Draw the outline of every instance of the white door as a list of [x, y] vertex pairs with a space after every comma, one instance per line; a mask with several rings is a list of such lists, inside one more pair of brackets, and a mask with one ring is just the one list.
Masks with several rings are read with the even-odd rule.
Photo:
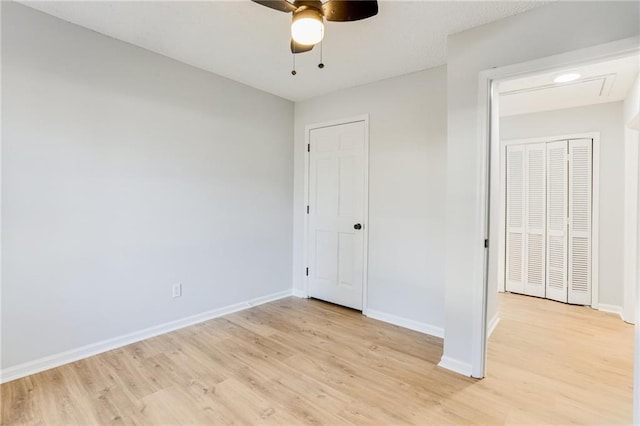
[[310, 130], [309, 166], [308, 287], [309, 296], [352, 308], [361, 310], [363, 306], [363, 280], [365, 247], [364, 243], [365, 221], [365, 157], [366, 153], [365, 140], [365, 125], [364, 121]]
[[567, 282], [567, 263], [568, 255], [567, 242], [568, 190], [567, 159], [568, 145], [567, 140], [547, 143], [547, 222], [546, 297], [558, 301], [567, 303], [568, 299]]
[[545, 261], [546, 187], [546, 149], [545, 144], [532, 144], [528, 145], [508, 146], [507, 151], [507, 225], [506, 264], [507, 270], [506, 291], [540, 297], [545, 297]]
[[527, 144], [525, 150], [525, 231], [525, 273], [524, 294], [539, 297], [545, 297], [546, 242], [546, 143], [539, 144]]
[[567, 303], [586, 305], [591, 305], [592, 216], [592, 139], [575, 139], [555, 142], [508, 146], [506, 154], [506, 291], [547, 298]]
[[523, 145], [507, 147], [506, 158], [506, 232], [506, 292], [524, 293], [524, 277], [525, 255], [524, 245], [525, 241], [525, 180], [524, 171], [525, 151]]
[[569, 140], [569, 161], [568, 234], [568, 302], [574, 304], [591, 305], [591, 225], [592, 203], [592, 139], [587, 139]]

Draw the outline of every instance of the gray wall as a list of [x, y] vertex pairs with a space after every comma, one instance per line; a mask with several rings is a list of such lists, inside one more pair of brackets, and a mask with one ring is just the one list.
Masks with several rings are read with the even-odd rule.
[[500, 136], [502, 140], [531, 138], [593, 132], [600, 132], [600, 183], [599, 194], [600, 198], [599, 219], [599, 303], [616, 306], [622, 309], [624, 298], [624, 184], [625, 180], [624, 165], [624, 149], [623, 102], [616, 102], [591, 106], [504, 117], [500, 119]]
[[[82, 28], [14, 3], [2, 3], [2, 369], [35, 359], [249, 299], [291, 289], [292, 146], [293, 103]], [[183, 297], [171, 299], [171, 285], [178, 281], [183, 283]]]
[[[485, 70], [521, 63], [636, 36], [640, 33], [639, 6], [637, 2], [557, 2], [512, 17], [449, 36], [447, 50], [447, 115], [448, 125], [447, 156], [447, 205], [445, 335], [444, 359], [459, 371], [470, 372], [475, 367], [474, 374], [482, 374], [479, 369], [480, 346], [475, 339], [480, 308], [474, 295], [481, 294], [483, 286], [484, 232], [481, 216], [484, 206], [479, 183], [483, 177], [480, 159], [485, 155], [478, 131], [479, 74]], [[489, 295], [495, 298], [495, 292], [490, 291]], [[579, 25], [567, 25], [579, 21]]]
[[353, 88], [297, 103], [295, 109], [294, 265], [294, 288], [302, 290], [304, 277], [302, 251], [304, 228], [304, 191], [305, 125], [366, 114], [370, 116], [368, 308], [389, 315], [417, 322], [424, 326], [443, 327], [444, 271], [446, 130], [446, 67], [440, 67]]

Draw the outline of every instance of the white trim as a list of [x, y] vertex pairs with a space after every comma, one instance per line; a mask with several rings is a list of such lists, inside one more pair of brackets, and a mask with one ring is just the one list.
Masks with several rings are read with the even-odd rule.
[[444, 336], [444, 329], [433, 325], [401, 317], [375, 310], [368, 309], [366, 316], [370, 318], [388, 323], [416, 331], [436, 337], [443, 338]]
[[191, 316], [161, 324], [124, 335], [101, 341], [17, 365], [0, 371], [0, 383], [4, 383], [89, 357], [163, 334], [229, 314], [247, 309], [270, 302], [291, 296], [291, 289], [256, 298], [201, 313]]
[[489, 322], [488, 325], [487, 338], [489, 338], [493, 333], [498, 325], [500, 321], [500, 317], [498, 312], [496, 312], [493, 317]]
[[[499, 174], [499, 193], [498, 208], [499, 212], [503, 212], [506, 206], [506, 166], [504, 162], [504, 149], [508, 146], [537, 143], [547, 143], [557, 141], [580, 139], [592, 139], [593, 152], [592, 157], [592, 244], [591, 271], [591, 307], [597, 307], [599, 298], [599, 217], [600, 205], [599, 201], [600, 175], [600, 132], [578, 133], [519, 139], [504, 140], [499, 142], [500, 149]], [[497, 244], [500, 263], [503, 266], [506, 247], [503, 230]], [[498, 291], [506, 291], [505, 284], [505, 268], [498, 268], [497, 273]], [[496, 215], [499, 229], [504, 230], [506, 223], [504, 214]]]
[[[494, 82], [501, 80], [531, 75], [559, 68], [590, 64], [640, 53], [640, 36], [624, 39], [524, 62], [480, 71], [478, 78], [478, 99], [477, 110], [478, 118], [477, 141], [480, 147], [477, 160], [480, 164], [477, 176], [479, 187], [477, 206], [483, 206], [490, 202], [494, 207], [489, 209], [489, 215], [485, 208], [479, 208], [476, 213], [476, 239], [481, 240], [480, 232], [488, 227], [494, 237], [496, 226], [489, 226], [498, 219], [490, 184], [495, 188], [495, 180], [489, 181], [487, 172], [490, 162], [496, 164], [493, 157], [500, 152], [494, 147], [499, 146], [499, 135], [491, 130], [497, 121], [497, 108], [489, 100], [494, 88]], [[480, 257], [484, 252], [479, 245], [475, 252], [474, 265], [482, 265], [482, 270], [476, 273], [471, 294], [473, 309], [472, 336], [472, 351], [471, 355], [474, 377], [484, 378], [486, 361], [486, 340], [487, 320], [486, 316], [488, 284], [487, 276], [494, 268], [490, 267], [497, 254], [497, 246], [491, 243], [489, 256]], [[640, 419], [640, 401], [634, 401], [634, 419]], [[640, 353], [635, 353], [635, 368], [639, 368]], [[640, 332], [636, 332], [636, 347], [640, 349]], [[636, 389], [640, 388], [640, 383], [638, 378], [635, 382]]]
[[[500, 205], [501, 207], [497, 209], [490, 209], [490, 247], [489, 258], [496, 259], [496, 249], [498, 262], [494, 262], [489, 265], [490, 278], [495, 279], [498, 285], [498, 292], [506, 292], [505, 272], [506, 266], [506, 203], [502, 201], [506, 200], [506, 162], [504, 152], [506, 149], [494, 141], [500, 141], [499, 130], [499, 123], [500, 119], [499, 108], [499, 102], [494, 102], [491, 111], [491, 129], [489, 153], [490, 159], [490, 182], [498, 182], [499, 186], [497, 191], [490, 191], [490, 206]], [[496, 227], [491, 227], [496, 221], [500, 225]], [[497, 171], [495, 166], [498, 166]]]
[[558, 135], [552, 135], [543, 137], [539, 137], [516, 139], [512, 139], [500, 141], [501, 144], [506, 147], [506, 146], [523, 144], [538, 143], [557, 142], [572, 139], [593, 139], [596, 135], [599, 139], [600, 132], [585, 132], [583, 133], [577, 133]]
[[635, 323], [635, 284], [637, 280], [638, 230], [638, 218], [639, 214], [638, 207], [638, 164], [639, 158], [638, 143], [640, 142], [638, 131], [625, 126], [625, 176], [624, 185], [625, 201], [624, 224], [625, 240], [624, 263], [624, 277], [623, 320], [629, 323]]
[[498, 139], [497, 133], [492, 133], [492, 129], [498, 129], [498, 103], [493, 100], [497, 97], [497, 86], [491, 79], [483, 78], [481, 73], [478, 80], [478, 130], [480, 146], [479, 153], [477, 160], [479, 177], [476, 181], [476, 205], [480, 207], [477, 211], [473, 240], [477, 242], [478, 246], [474, 253], [473, 266], [475, 270], [474, 276], [479, 277], [481, 285], [472, 285], [472, 316], [474, 320], [474, 330], [471, 337], [472, 355], [471, 376], [477, 378], [484, 378], [486, 367], [487, 332], [488, 284], [495, 277], [496, 267], [489, 267], [489, 251], [496, 250], [491, 243], [488, 249], [485, 244], [485, 240], [489, 240], [497, 229], [490, 227], [490, 202], [496, 195], [489, 186], [490, 179], [494, 173], [490, 165], [492, 160], [490, 140]]
[[[0, 137], [0, 236], [3, 235], [2, 230], [2, 210], [2, 187], [3, 189], [2, 180], [2, 151], [3, 153], [2, 144], [2, 137]], [[3, 257], [2, 254], [2, 238], [0, 238], [0, 313], [1, 315], [2, 297], [2, 262]], [[2, 328], [0, 325], [0, 367], [2, 364], [2, 352], [1, 348], [2, 336]], [[0, 83], [2, 80], [1, 76], [2, 72], [2, 59], [0, 54]], [[2, 135], [2, 120], [0, 120], [0, 135]], [[0, 5], [0, 23], [2, 16], [2, 8]], [[2, 107], [0, 102], [0, 117], [2, 116], [1, 111]], [[2, 45], [1, 42], [1, 30], [0, 33], [0, 46]]]
[[[2, 187], [3, 189], [2, 180], [2, 154], [3, 150], [2, 148], [3, 144], [2, 137], [0, 137], [0, 236], [4, 235], [2, 231], [3, 226], [2, 213]], [[0, 238], [0, 314], [1, 314], [2, 298], [2, 263], [2, 259], [4, 259], [2, 252], [2, 238]], [[2, 336], [2, 328], [0, 325], [0, 367], [2, 364], [2, 352], [1, 348]], [[1, 76], [2, 74], [2, 55], [0, 55], [0, 83], [2, 80]], [[2, 120], [0, 120], [0, 135], [2, 135]], [[0, 5], [0, 23], [2, 16], [2, 8]], [[0, 102], [0, 117], [2, 117], [1, 110], [2, 110], [1, 101]], [[2, 45], [1, 42], [2, 37], [0, 32], [0, 46]], [[1, 315], [0, 316], [1, 321]]]
[[292, 291], [292, 295], [295, 297], [302, 298], [308, 298], [308, 294], [304, 291], [294, 288]]
[[597, 304], [599, 305], [591, 306], [598, 310], [604, 312], [611, 313], [619, 315], [622, 320], [624, 320], [623, 315], [623, 309], [621, 306], [606, 304]]
[[[633, 299], [635, 304], [634, 309], [634, 333], [635, 337], [634, 352], [634, 369], [633, 378], [634, 388], [633, 392], [634, 410], [633, 425], [640, 426], [640, 249], [638, 245], [640, 241], [640, 205], [636, 205], [636, 219], [637, 223], [636, 227], [635, 268], [635, 282], [630, 284], [635, 288], [630, 289], [634, 295]], [[640, 200], [640, 181], [636, 186], [639, 192], [636, 196], [636, 201]], [[640, 179], [640, 175], [635, 175], [636, 180]], [[640, 144], [640, 136], [636, 141]]]
[[463, 375], [466, 376], [471, 376], [472, 367], [471, 364], [465, 363], [447, 356], [443, 355], [438, 365], [438, 366]]
[[[305, 208], [310, 202], [309, 197], [310, 193], [309, 188], [310, 154], [306, 148], [310, 143], [310, 130], [359, 122], [364, 122], [364, 131], [365, 135], [364, 146], [364, 200], [363, 243], [364, 247], [363, 260], [363, 290], [362, 313], [367, 316], [368, 286], [368, 245], [369, 223], [369, 114], [363, 114], [353, 117], [310, 124], [305, 126], [305, 147], [304, 192]], [[309, 263], [308, 256], [309, 232], [309, 215], [304, 212], [304, 229], [302, 265], [301, 270], [304, 275], [303, 277], [305, 298], [309, 296], [309, 278], [306, 274], [306, 268]]]
[[368, 315], [368, 252], [369, 218], [369, 114], [365, 114], [361, 116], [364, 122], [365, 131], [364, 150], [364, 187], [365, 187], [363, 204], [364, 206], [364, 220], [366, 225], [364, 229], [363, 240], [364, 249], [363, 258], [363, 294], [362, 311], [363, 315]]
[[592, 189], [591, 244], [591, 306], [599, 306], [599, 261], [600, 255], [599, 244], [600, 204], [599, 200], [600, 186], [600, 133], [595, 133], [590, 137], [593, 139], [592, 148]]

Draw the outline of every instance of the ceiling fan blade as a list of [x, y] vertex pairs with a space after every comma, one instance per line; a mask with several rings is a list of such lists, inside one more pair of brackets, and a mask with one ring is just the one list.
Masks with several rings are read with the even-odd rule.
[[273, 9], [280, 11], [290, 13], [298, 9], [291, 3], [285, 0], [251, 0], [254, 2]]
[[329, 21], [335, 21], [339, 22], [354, 21], [365, 19], [374, 16], [378, 13], [378, 5], [376, 0], [330, 0], [323, 4], [322, 8], [324, 13], [324, 17]]
[[292, 39], [291, 42], [291, 52], [295, 54], [299, 53], [303, 53], [309, 51], [313, 49], [314, 45], [303, 45], [296, 42]]

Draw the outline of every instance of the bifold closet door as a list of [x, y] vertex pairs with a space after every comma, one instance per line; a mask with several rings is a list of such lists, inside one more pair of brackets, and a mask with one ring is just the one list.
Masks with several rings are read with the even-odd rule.
[[567, 227], [568, 205], [568, 166], [567, 162], [568, 146], [567, 140], [547, 143], [547, 246], [546, 269], [546, 298], [566, 303], [568, 301], [567, 284], [568, 273], [567, 269], [568, 247]]
[[540, 297], [545, 297], [546, 239], [546, 143], [539, 144], [527, 144], [525, 150], [525, 192], [526, 196], [525, 211], [525, 241], [526, 255], [524, 292], [528, 295]]
[[545, 268], [546, 234], [545, 230], [546, 216], [546, 144], [528, 144], [530, 145], [511, 146], [507, 148], [507, 255], [506, 264], [507, 268], [506, 291], [541, 297], [545, 297]]
[[568, 144], [569, 157], [568, 198], [568, 302], [574, 304], [591, 305], [591, 225], [592, 203], [592, 139], [580, 139], [578, 140], [570, 140]]
[[507, 182], [506, 291], [547, 298], [567, 303], [585, 305], [591, 305], [592, 183], [592, 139], [577, 139], [538, 144], [507, 146], [506, 164]]
[[508, 146], [506, 150], [506, 224], [506, 291], [517, 293], [524, 293], [524, 276], [525, 254], [524, 246], [525, 240], [524, 224], [525, 208], [525, 180], [524, 173], [525, 151], [523, 145]]

